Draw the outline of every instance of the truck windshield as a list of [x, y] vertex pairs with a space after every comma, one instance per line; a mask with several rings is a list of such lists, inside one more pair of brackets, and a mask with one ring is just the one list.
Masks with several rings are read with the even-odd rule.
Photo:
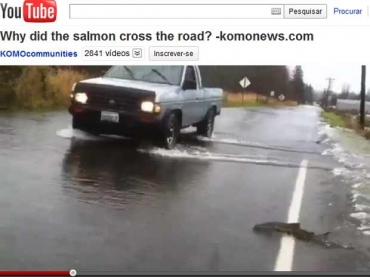
[[175, 85], [180, 85], [182, 77], [183, 70], [183, 66], [114, 66], [103, 76], [106, 78], [112, 78], [121, 79], [142, 81], [146, 82], [166, 84]]

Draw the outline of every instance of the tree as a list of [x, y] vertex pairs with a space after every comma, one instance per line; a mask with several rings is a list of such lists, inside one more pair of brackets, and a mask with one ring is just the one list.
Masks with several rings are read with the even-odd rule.
[[314, 101], [314, 91], [312, 86], [310, 85], [305, 84], [304, 96], [305, 98], [305, 103], [312, 105]]
[[341, 93], [345, 94], [349, 94], [350, 90], [350, 85], [346, 83], [344, 83], [342, 87], [342, 92]]
[[338, 95], [338, 99], [349, 99], [350, 93], [350, 85], [346, 83], [344, 84], [343, 84], [341, 93]]
[[294, 96], [294, 97], [299, 104], [304, 104], [305, 100], [305, 85], [303, 79], [303, 71], [301, 66], [296, 66], [293, 72], [292, 85], [292, 92]]

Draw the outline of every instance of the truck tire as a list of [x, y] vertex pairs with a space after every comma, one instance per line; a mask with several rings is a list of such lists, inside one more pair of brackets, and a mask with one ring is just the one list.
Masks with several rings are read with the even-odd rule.
[[214, 127], [215, 117], [216, 115], [214, 110], [213, 108], [209, 110], [208, 111], [204, 119], [198, 124], [197, 129], [197, 133], [202, 136], [209, 138], [211, 138], [213, 133]]
[[180, 132], [180, 123], [178, 118], [175, 113], [170, 113], [164, 122], [162, 131], [159, 140], [160, 147], [170, 150], [174, 148], [178, 140], [178, 139]]

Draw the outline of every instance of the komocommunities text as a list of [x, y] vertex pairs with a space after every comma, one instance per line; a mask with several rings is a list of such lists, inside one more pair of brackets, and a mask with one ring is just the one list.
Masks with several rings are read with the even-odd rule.
[[0, 50], [0, 58], [52, 58], [76, 58], [79, 54], [76, 52], [66, 50], [54, 51], [36, 51], [16, 50]]

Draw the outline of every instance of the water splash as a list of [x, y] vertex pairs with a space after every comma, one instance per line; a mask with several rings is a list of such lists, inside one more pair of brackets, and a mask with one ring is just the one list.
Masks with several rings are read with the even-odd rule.
[[82, 131], [73, 129], [71, 125], [69, 128], [59, 130], [55, 133], [60, 137], [65, 138], [67, 139], [76, 138], [87, 140], [99, 140], [99, 137], [91, 135]]
[[125, 140], [129, 140], [130, 138], [114, 135], [103, 135], [97, 136], [84, 132], [80, 130], [73, 129], [71, 125], [70, 127], [63, 129], [61, 129], [56, 132], [57, 136], [64, 138], [69, 139], [75, 138], [83, 140], [101, 140], [108, 139]]
[[[298, 168], [302, 165], [296, 163], [283, 160], [276, 158], [268, 158], [259, 156], [245, 155], [224, 154], [220, 153], [213, 153], [206, 151], [200, 151], [196, 150], [190, 151], [190, 149], [186, 150], [182, 150], [178, 149], [168, 150], [160, 148], [142, 148], [138, 150], [139, 152], [157, 156], [170, 158], [177, 159], [193, 159], [207, 161], [233, 162], [238, 163], [246, 163], [263, 165], [270, 166], [276, 166], [285, 167]], [[329, 169], [318, 165], [313, 164], [308, 166], [308, 168], [315, 169], [327, 170]]]
[[359, 225], [358, 229], [365, 235], [370, 235], [370, 230], [368, 230], [370, 225], [370, 160], [369, 156], [370, 152], [370, 142], [355, 133], [356, 132], [335, 128], [331, 128], [327, 125], [322, 125], [320, 128], [319, 134], [327, 137], [322, 143], [326, 148], [321, 155], [328, 156], [332, 156], [342, 167], [335, 168], [332, 172], [334, 176], [341, 178], [351, 185], [352, 193], [352, 202], [354, 211], [349, 216], [359, 221]]

